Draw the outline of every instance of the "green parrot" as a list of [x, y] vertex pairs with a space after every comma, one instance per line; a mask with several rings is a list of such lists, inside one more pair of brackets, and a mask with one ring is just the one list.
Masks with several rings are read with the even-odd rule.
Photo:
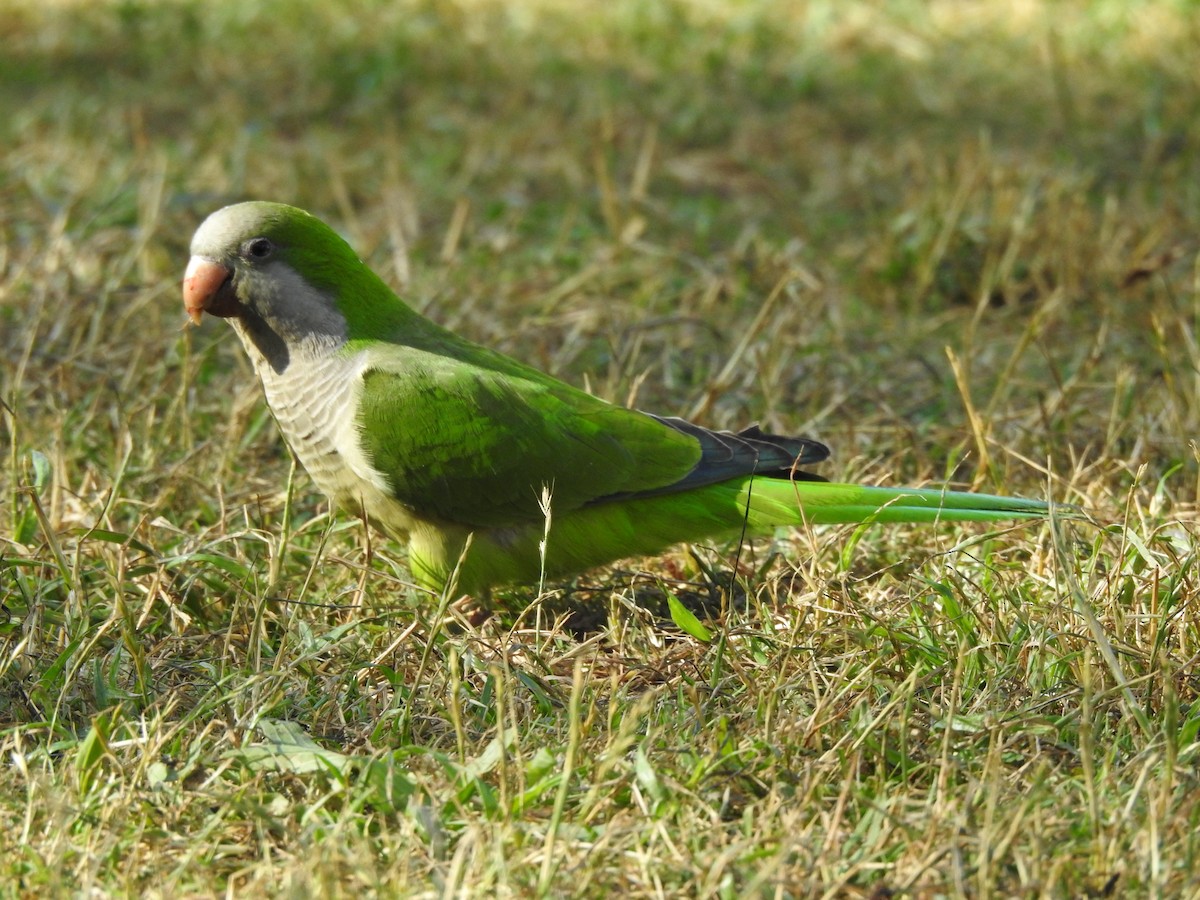
[[223, 208], [209, 216], [195, 234], [183, 284], [185, 310], [196, 325], [205, 313], [228, 319], [245, 345], [282, 433], [314, 481], [338, 508], [365, 516], [384, 532], [409, 543], [413, 577], [430, 588], [481, 594], [498, 585], [560, 578], [622, 558], [656, 554], [676, 543], [812, 523], [984, 521], [1046, 517], [1050, 507], [1041, 501], [929, 489], [891, 488], [831, 483], [800, 468], [827, 459], [828, 448], [815, 440], [766, 433], [754, 425], [735, 434], [616, 406], [492, 350], [470, 343], [412, 311], [324, 222], [297, 208], [272, 202], [245, 202]]

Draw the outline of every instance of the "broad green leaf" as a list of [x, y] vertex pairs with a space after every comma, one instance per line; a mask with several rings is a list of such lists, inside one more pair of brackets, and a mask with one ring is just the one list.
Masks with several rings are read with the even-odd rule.
[[668, 600], [669, 611], [674, 624], [687, 634], [700, 641], [706, 643], [710, 642], [713, 636], [710, 630], [700, 622], [694, 614], [688, 610], [674, 594], [668, 593]]

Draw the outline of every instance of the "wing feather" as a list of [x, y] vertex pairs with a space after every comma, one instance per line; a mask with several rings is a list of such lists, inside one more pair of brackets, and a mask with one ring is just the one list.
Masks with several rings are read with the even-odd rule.
[[711, 431], [680, 419], [659, 417], [611, 404], [505, 357], [472, 347], [470, 355], [392, 345], [364, 371], [358, 424], [363, 450], [372, 466], [384, 476], [394, 498], [420, 516], [479, 528], [507, 527], [542, 519], [539, 497], [549, 487], [554, 514], [597, 503], [681, 491], [750, 474], [811, 480], [817, 477], [796, 470], [796, 466], [824, 460], [829, 451], [816, 441], [767, 434], [754, 426], [738, 433]]

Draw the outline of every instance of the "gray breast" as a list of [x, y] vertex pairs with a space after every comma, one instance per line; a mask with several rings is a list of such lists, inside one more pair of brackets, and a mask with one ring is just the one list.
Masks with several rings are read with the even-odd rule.
[[362, 362], [358, 355], [347, 356], [330, 347], [298, 347], [290, 355], [286, 366], [279, 372], [261, 356], [251, 353], [269, 405], [287, 441], [319, 489], [340, 505], [354, 508], [363, 494], [362, 480], [352, 465], [360, 453], [355, 416], [355, 408], [361, 386], [360, 370]]

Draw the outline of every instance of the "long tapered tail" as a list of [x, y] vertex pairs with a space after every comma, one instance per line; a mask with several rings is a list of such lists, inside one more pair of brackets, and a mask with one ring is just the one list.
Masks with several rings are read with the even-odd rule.
[[1045, 518], [1051, 511], [1051, 505], [1043, 501], [929, 488], [898, 488], [815, 482], [791, 482], [758, 478], [743, 487], [748, 502], [750, 519], [757, 524], [787, 524], [799, 521], [815, 524], [855, 523], [868, 521], [889, 522], [991, 521]]

